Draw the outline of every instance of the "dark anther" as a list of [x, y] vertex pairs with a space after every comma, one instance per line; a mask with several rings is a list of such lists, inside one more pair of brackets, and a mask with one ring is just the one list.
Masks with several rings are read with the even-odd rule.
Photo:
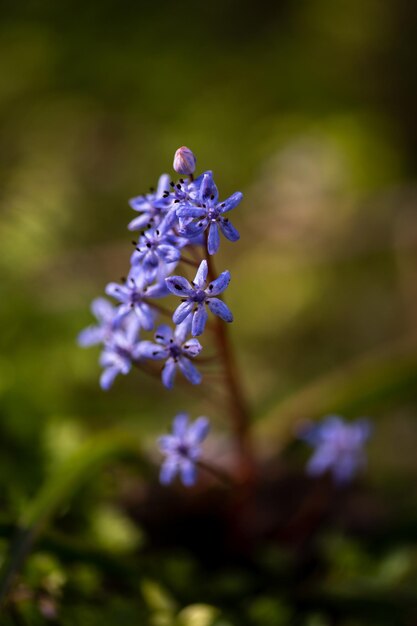
[[156, 356], [158, 353], [158, 351], [153, 351], [152, 354], [154, 356]]
[[151, 243], [149, 242], [147, 242], [146, 245], [147, 248], [151, 248]]
[[181, 291], [183, 290], [183, 288], [180, 284], [176, 283], [175, 282], [174, 287], [177, 289]]
[[173, 339], [171, 337], [170, 340], [169, 340], [171, 344], [173, 343]]
[[120, 282], [124, 282], [122, 283], [126, 282], [126, 277], [121, 276], [123, 277], [120, 278]]
[[177, 198], [175, 201], [174, 199], [174, 203], [179, 203], [179, 201]]
[[155, 190], [155, 188], [154, 187], [150, 187], [150, 191], [153, 193]]
[[224, 218], [224, 222], [227, 222], [225, 223], [229, 222], [229, 219], [228, 218]]
[[225, 207], [225, 203], [222, 203], [221, 206], [221, 208], [224, 208]]
[[181, 298], [181, 302], [186, 302], [187, 300], [187, 298]]
[[180, 183], [184, 184], [182, 183], [184, 183], [184, 179], [182, 178], [179, 179]]
[[161, 231], [157, 230], [155, 231], [157, 236], [161, 235], [160, 234], [160, 232]]
[[215, 195], [214, 197], [213, 193], [210, 197], [211, 200], [214, 200]]
[[137, 244], [137, 242], [133, 240], [132, 239], [132, 243], [131, 241], [132, 245], [136, 246]]
[[208, 289], [210, 291], [212, 291], [213, 288], [213, 284], [209, 284]]
[[172, 187], [176, 186], [175, 185], [174, 181], [170, 181], [170, 186]]
[[178, 182], [176, 186], [178, 188], [176, 189], [181, 189], [181, 186]]
[[155, 337], [155, 339], [159, 339], [163, 340], [164, 339], [163, 336], [162, 336], [158, 334], [156, 334]]

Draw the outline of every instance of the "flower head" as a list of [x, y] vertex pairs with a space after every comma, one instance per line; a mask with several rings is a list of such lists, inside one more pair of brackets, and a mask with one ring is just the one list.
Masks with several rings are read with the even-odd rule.
[[111, 338], [113, 332], [120, 324], [120, 320], [118, 317], [118, 309], [112, 305], [109, 301], [104, 298], [97, 298], [92, 302], [91, 311], [98, 321], [98, 325], [91, 325], [80, 332], [78, 336], [78, 342], [81, 347], [89, 347], [100, 343], [104, 343]]
[[146, 298], [156, 298], [165, 295], [165, 288], [164, 284], [148, 285], [144, 275], [135, 276], [132, 271], [126, 280], [125, 284], [109, 283], [106, 287], [106, 294], [114, 298], [119, 301], [119, 305], [116, 319], [121, 319], [134, 311], [143, 329], [150, 330], [154, 327], [155, 315], [155, 310], [146, 302]]
[[147, 225], [157, 226], [160, 222], [167, 212], [171, 205], [171, 198], [167, 197], [166, 193], [169, 188], [170, 178], [167, 174], [163, 174], [159, 179], [156, 191], [132, 198], [128, 204], [136, 211], [141, 214], [132, 220], [128, 225], [128, 229], [132, 231], [140, 230], [144, 229]]
[[366, 456], [364, 447], [371, 434], [371, 426], [369, 420], [361, 419], [350, 423], [345, 421], [341, 416], [332, 415], [325, 418], [322, 423], [312, 427], [300, 436], [315, 450], [307, 465], [307, 473], [312, 476], [317, 476], [329, 471], [333, 474], [334, 481], [338, 484], [343, 484], [352, 480], [356, 473], [366, 465]]
[[187, 414], [181, 413], [175, 417], [173, 423], [172, 434], [160, 437], [158, 441], [160, 450], [166, 457], [161, 468], [160, 475], [160, 482], [165, 485], [171, 483], [176, 475], [179, 474], [184, 485], [191, 486], [196, 483], [196, 463], [201, 455], [201, 444], [208, 434], [209, 428], [209, 420], [205, 417], [199, 417], [191, 424], [189, 424], [189, 419]]
[[154, 336], [156, 344], [150, 341], [141, 341], [140, 352], [141, 356], [147, 358], [154, 360], [165, 360], [166, 362], [161, 375], [164, 386], [170, 389], [173, 387], [177, 367], [187, 379], [193, 384], [200, 384], [202, 377], [200, 373], [191, 362], [190, 359], [196, 357], [203, 348], [197, 339], [193, 338], [186, 339], [190, 331], [190, 325], [189, 320], [185, 320], [182, 324], [178, 325], [174, 332], [168, 325], [162, 325], [158, 327]]
[[131, 263], [134, 268], [139, 267], [149, 282], [155, 280], [161, 272], [166, 270], [167, 265], [178, 262], [181, 255], [180, 248], [184, 245], [185, 241], [166, 231], [165, 229], [158, 228], [143, 232], [131, 257]]
[[132, 361], [139, 359], [139, 347], [138, 336], [140, 327], [140, 323], [138, 319], [135, 315], [131, 315], [126, 319], [124, 328], [118, 330], [113, 333], [110, 341], [106, 343], [103, 351], [100, 356], [100, 365], [104, 368], [100, 380], [101, 389], [108, 390], [112, 385], [117, 374], [127, 374], [131, 371]]
[[185, 146], [182, 146], [175, 152], [173, 164], [173, 169], [178, 173], [182, 175], [190, 175], [194, 173], [196, 165], [196, 158], [194, 154], [190, 149]]
[[179, 276], [166, 277], [165, 281], [168, 288], [173, 294], [181, 297], [182, 302], [177, 308], [173, 315], [173, 320], [175, 324], [179, 324], [192, 314], [192, 318], [191, 335], [198, 336], [203, 333], [208, 317], [205, 305], [207, 305], [211, 312], [230, 324], [233, 320], [233, 316], [227, 305], [216, 296], [222, 293], [227, 287], [230, 281], [230, 271], [223, 271], [217, 278], [206, 286], [207, 280], [208, 268], [207, 261], [203, 260], [200, 264], [193, 282], [191, 284], [186, 278]]
[[186, 199], [180, 202], [177, 210], [177, 214], [183, 234], [188, 237], [194, 237], [202, 233], [208, 229], [208, 235], [207, 246], [208, 252], [211, 256], [216, 253], [220, 244], [220, 239], [219, 228], [225, 237], [232, 242], [237, 241], [240, 237], [239, 233], [224, 214], [236, 207], [241, 201], [243, 196], [241, 192], [236, 192], [224, 201], [219, 203], [218, 196], [218, 191], [213, 179], [211, 172], [206, 172], [203, 177], [198, 193], [195, 199]]

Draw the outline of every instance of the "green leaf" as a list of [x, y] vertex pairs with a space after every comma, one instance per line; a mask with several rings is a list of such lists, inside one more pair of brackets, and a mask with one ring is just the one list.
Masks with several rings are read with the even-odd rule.
[[147, 465], [136, 440], [129, 432], [111, 431], [95, 437], [88, 441], [59, 468], [44, 485], [37, 496], [27, 508], [22, 516], [19, 526], [20, 530], [16, 539], [12, 546], [9, 558], [0, 572], [0, 602], [4, 599], [13, 578], [22, 565], [39, 535], [62, 506], [68, 502], [71, 498], [101, 467], [115, 459], [130, 457], [140, 461], [143, 470]]

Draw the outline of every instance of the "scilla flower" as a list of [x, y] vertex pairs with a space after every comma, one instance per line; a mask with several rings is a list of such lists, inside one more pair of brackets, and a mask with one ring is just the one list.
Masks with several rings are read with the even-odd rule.
[[108, 390], [112, 385], [117, 375], [120, 374], [127, 375], [130, 371], [132, 366], [132, 362], [140, 358], [139, 351], [138, 335], [140, 327], [140, 323], [138, 319], [135, 315], [131, 315], [124, 320], [124, 328], [114, 331], [110, 340], [106, 343], [103, 351], [100, 356], [100, 365], [104, 368], [100, 380], [100, 385], [104, 390]]
[[137, 276], [131, 271], [124, 284], [110, 283], [106, 286], [106, 294], [114, 298], [119, 301], [118, 318], [122, 318], [132, 312], [134, 312], [139, 320], [142, 328], [145, 330], [151, 330], [154, 326], [155, 314], [155, 310], [146, 302], [146, 298], [157, 298], [165, 295], [164, 285], [158, 284], [149, 286], [144, 275]]
[[187, 414], [181, 413], [175, 417], [173, 423], [172, 434], [160, 437], [158, 441], [160, 450], [166, 457], [161, 468], [160, 475], [160, 482], [165, 485], [171, 483], [178, 473], [182, 481], [185, 486], [192, 486], [196, 481], [196, 463], [201, 455], [201, 444], [208, 434], [209, 428], [209, 420], [205, 417], [199, 417], [191, 424], [189, 424], [189, 419]]
[[120, 319], [117, 318], [118, 309], [104, 298], [97, 298], [92, 302], [91, 309], [92, 313], [96, 318], [99, 324], [89, 326], [79, 333], [78, 338], [79, 345], [83, 347], [89, 347], [101, 343], [103, 343], [110, 339], [113, 332], [120, 324]]
[[348, 483], [366, 464], [366, 456], [364, 448], [371, 434], [371, 426], [369, 421], [365, 419], [360, 419], [350, 423], [346, 421], [341, 417], [336, 415], [332, 415], [327, 417], [319, 424], [312, 427], [300, 437], [315, 449], [307, 465], [307, 473], [312, 476], [317, 476], [329, 471], [333, 474], [334, 481], [338, 484]]
[[166, 174], [162, 174], [158, 182], [157, 190], [150, 193], [135, 197], [129, 200], [129, 205], [136, 211], [141, 214], [132, 220], [128, 225], [128, 229], [132, 231], [141, 230], [150, 224], [156, 227], [167, 212], [171, 205], [171, 199], [167, 197], [165, 192], [169, 189], [170, 177]]
[[195, 202], [185, 201], [179, 204], [177, 215], [180, 221], [182, 232], [185, 236], [195, 237], [208, 229], [208, 241], [207, 246], [208, 252], [211, 256], [216, 253], [220, 244], [220, 239], [219, 228], [227, 239], [233, 242], [237, 241], [240, 237], [239, 233], [224, 214], [236, 207], [241, 201], [243, 196], [241, 192], [236, 192], [222, 202], [218, 202], [218, 191], [213, 179], [211, 172], [207, 172], [204, 176]]
[[187, 379], [193, 384], [199, 384], [202, 378], [201, 374], [191, 362], [190, 359], [196, 357], [203, 348], [197, 339], [193, 338], [185, 339], [190, 331], [190, 325], [187, 319], [183, 323], [177, 326], [174, 332], [166, 325], [159, 326], [154, 336], [156, 344], [150, 341], [145, 341], [141, 342], [140, 353], [144, 358], [155, 360], [165, 360], [166, 362], [161, 374], [163, 385], [170, 389], [173, 387], [177, 367]]
[[196, 336], [201, 335], [204, 331], [208, 316], [205, 306], [207, 304], [211, 312], [227, 322], [233, 322], [233, 316], [227, 305], [215, 296], [221, 294], [227, 287], [230, 281], [230, 275], [229, 271], [224, 271], [213, 281], [206, 287], [208, 268], [207, 261], [203, 260], [200, 264], [193, 282], [190, 284], [188, 280], [180, 276], [174, 276], [164, 279], [169, 290], [174, 294], [182, 298], [182, 302], [177, 308], [173, 315], [173, 320], [175, 324], [179, 324], [190, 315], [192, 315], [191, 335]]

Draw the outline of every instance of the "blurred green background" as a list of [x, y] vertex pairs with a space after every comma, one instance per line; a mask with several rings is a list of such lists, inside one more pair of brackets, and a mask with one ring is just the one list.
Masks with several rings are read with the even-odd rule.
[[[171, 172], [172, 155], [179, 145], [189, 145], [197, 155], [199, 171], [213, 169], [222, 197], [241, 189], [246, 198], [233, 217], [242, 237], [240, 244], [223, 242], [217, 266], [231, 269], [233, 280], [227, 295], [236, 320], [232, 332], [254, 416], [254, 434], [262, 456], [270, 462], [280, 450], [301, 473], [304, 460], [290, 446], [296, 422], [337, 410], [348, 416], [371, 415], [376, 424], [366, 481], [368, 490], [356, 506], [378, 524], [397, 529], [375, 555], [357, 540], [337, 534], [322, 541], [326, 574], [317, 576], [326, 593], [335, 581], [363, 588], [365, 576], [372, 580], [367, 623], [384, 623], [377, 594], [392, 590], [392, 606], [415, 610], [417, 601], [416, 494], [417, 306], [417, 153], [416, 8], [404, 0], [285, 0], [274, 3], [216, 0], [209, 3], [36, 0], [19, 3], [5, 0], [0, 5], [0, 317], [0, 514], [3, 561], [17, 521], [28, 514], [42, 486], [58, 476], [63, 462], [110, 431], [118, 460], [117, 436], [132, 437], [153, 454], [154, 435], [165, 430], [175, 412], [185, 409], [196, 415], [213, 410], [207, 400], [208, 382], [199, 398], [182, 386], [171, 393], [135, 372], [119, 379], [108, 394], [99, 389], [98, 351], [77, 348], [76, 333], [91, 322], [89, 304], [109, 281], [126, 274], [131, 247], [126, 224], [133, 216], [126, 200], [154, 186], [161, 172]], [[224, 589], [187, 588], [198, 567], [187, 552], [160, 554], [160, 567], [142, 572], [140, 563], [152, 563], [152, 544], [128, 510], [144, 485], [138, 465], [112, 460], [89, 481], [89, 466], [74, 478], [54, 528], [27, 563], [2, 624], [144, 624], [225, 625], [361, 624], [361, 610], [336, 612], [281, 598], [279, 587], [252, 589], [246, 568], [224, 575]], [[201, 606], [195, 614], [172, 617], [181, 607], [200, 601], [219, 606], [223, 618]], [[211, 414], [217, 431], [228, 435], [224, 416]], [[282, 567], [282, 554], [268, 563], [273, 571]]]

